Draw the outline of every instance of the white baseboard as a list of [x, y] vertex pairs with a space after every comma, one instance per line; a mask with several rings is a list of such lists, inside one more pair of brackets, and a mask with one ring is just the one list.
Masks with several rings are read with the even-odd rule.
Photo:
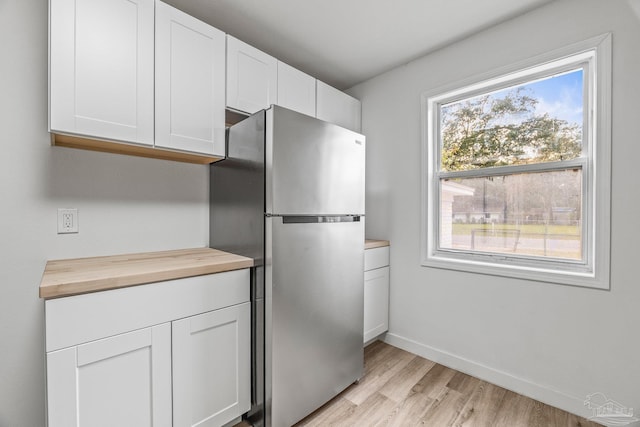
[[389, 344], [420, 356], [445, 366], [507, 389], [576, 415], [587, 418], [593, 414], [583, 405], [586, 396], [580, 398], [569, 395], [512, 375], [507, 373], [426, 345], [392, 333], [387, 333], [383, 340]]
[[366, 347], [373, 343], [374, 342], [379, 340], [381, 341], [385, 341], [385, 339], [386, 331], [364, 342], [364, 347]]

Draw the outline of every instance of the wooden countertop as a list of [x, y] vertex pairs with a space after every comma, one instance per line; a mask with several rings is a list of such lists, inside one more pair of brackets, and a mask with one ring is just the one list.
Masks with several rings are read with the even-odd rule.
[[110, 256], [48, 261], [42, 279], [39, 290], [40, 297], [46, 299], [54, 298], [156, 282], [247, 268], [253, 266], [253, 259], [209, 248], [189, 249]]
[[[48, 299], [119, 288], [162, 281], [253, 267], [253, 259], [209, 248], [190, 249], [96, 257], [48, 261], [40, 284], [39, 293], [41, 298]], [[365, 249], [389, 246], [389, 241], [368, 239], [365, 242]]]
[[390, 246], [390, 242], [387, 240], [380, 240], [366, 239], [365, 242], [365, 250], [367, 249], [371, 249], [381, 247]]

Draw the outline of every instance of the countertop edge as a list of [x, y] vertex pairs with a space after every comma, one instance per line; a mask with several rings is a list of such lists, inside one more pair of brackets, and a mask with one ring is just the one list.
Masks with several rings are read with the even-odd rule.
[[366, 239], [365, 242], [365, 250], [370, 249], [371, 249], [390, 246], [390, 242], [388, 240], [384, 240]]
[[[54, 280], [50, 279], [57, 274], [51, 273], [45, 268], [39, 289], [39, 297], [45, 300], [83, 294], [141, 285], [164, 281], [237, 270], [254, 266], [254, 259], [217, 250], [212, 250], [211, 255], [215, 255], [210, 262], [202, 259], [202, 254], [194, 255], [194, 260], [198, 261], [192, 265], [166, 266], [164, 255], [170, 257], [180, 251], [147, 252], [148, 258], [139, 258], [131, 263], [146, 263], [150, 260], [158, 260], [158, 267], [154, 269], [153, 264], [144, 266], [141, 271], [118, 274], [111, 274], [107, 273], [88, 275], [93, 276], [82, 279], [70, 278], [66, 281], [63, 273], [58, 273], [58, 277]], [[78, 263], [83, 261], [92, 262], [96, 260], [102, 260], [107, 263], [111, 260], [129, 256], [140, 257], [141, 254], [126, 254], [111, 256], [67, 260], [77, 268]], [[47, 262], [47, 267], [54, 264], [59, 265], [66, 260], [52, 260]], [[200, 252], [205, 251], [209, 248], [193, 249]], [[189, 257], [182, 256], [181, 261], [188, 261]], [[87, 272], [91, 271], [93, 267], [85, 267]], [[218, 259], [222, 257], [227, 258], [223, 262]], [[82, 271], [82, 264], [78, 269]]]

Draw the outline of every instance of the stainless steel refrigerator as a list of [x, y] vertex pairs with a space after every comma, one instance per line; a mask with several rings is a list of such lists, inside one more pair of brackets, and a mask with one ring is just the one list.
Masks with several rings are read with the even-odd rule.
[[227, 159], [211, 165], [210, 200], [210, 246], [255, 258], [256, 266], [252, 271], [252, 395], [253, 406], [248, 419], [255, 424], [271, 427], [291, 426], [321, 406], [362, 376], [363, 368], [363, 299], [365, 138], [360, 134], [278, 106], [272, 106], [230, 127], [227, 140]]

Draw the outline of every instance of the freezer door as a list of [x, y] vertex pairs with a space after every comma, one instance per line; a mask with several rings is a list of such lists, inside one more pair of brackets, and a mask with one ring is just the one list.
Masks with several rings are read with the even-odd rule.
[[298, 215], [364, 214], [365, 168], [365, 140], [364, 136], [332, 124], [274, 105], [267, 112], [266, 155], [266, 213], [281, 215]]
[[271, 403], [267, 409], [267, 424], [276, 427], [290, 426], [318, 408], [362, 376], [363, 368], [363, 321], [364, 217], [352, 222], [340, 222], [336, 219], [313, 223], [308, 217], [296, 218], [270, 217], [266, 224], [267, 237], [265, 290], [266, 330], [266, 401]]

